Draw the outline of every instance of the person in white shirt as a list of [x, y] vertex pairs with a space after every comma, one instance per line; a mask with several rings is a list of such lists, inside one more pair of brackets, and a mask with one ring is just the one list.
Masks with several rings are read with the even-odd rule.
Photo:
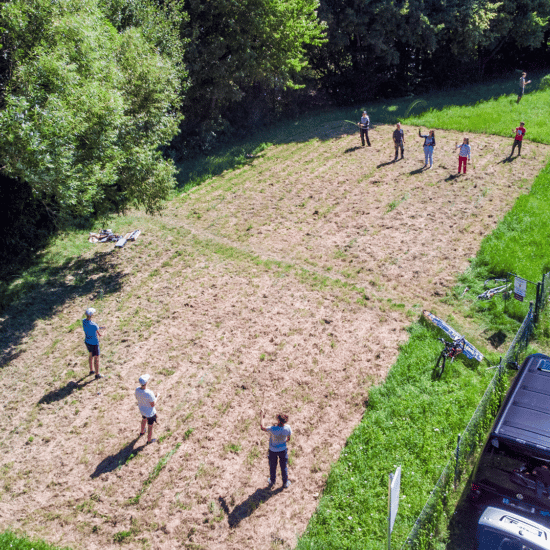
[[153, 432], [153, 426], [156, 421], [158, 423], [155, 404], [159, 396], [155, 397], [155, 395], [151, 390], [147, 389], [147, 385], [150, 375], [146, 374], [139, 378], [140, 387], [136, 388], [135, 394], [139, 409], [142, 415], [140, 436], [145, 434], [145, 426], [148, 425], [147, 437], [148, 436], [147, 445], [157, 440], [152, 438]]
[[463, 173], [466, 174], [467, 162], [470, 162], [471, 158], [471, 148], [469, 144], [469, 138], [464, 137], [462, 144], [455, 144], [455, 148], [459, 148], [459, 160], [458, 173], [461, 174], [461, 168], [463, 165]]

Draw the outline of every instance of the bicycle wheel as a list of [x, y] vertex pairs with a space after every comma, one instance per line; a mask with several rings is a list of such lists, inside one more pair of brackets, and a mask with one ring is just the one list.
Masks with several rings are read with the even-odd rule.
[[439, 357], [434, 368], [434, 378], [439, 379], [442, 375], [444, 371], [446, 358], [444, 352], [442, 352]]

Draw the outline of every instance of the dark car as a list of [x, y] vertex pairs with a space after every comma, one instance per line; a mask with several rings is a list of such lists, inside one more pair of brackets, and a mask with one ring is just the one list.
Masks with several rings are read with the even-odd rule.
[[470, 496], [473, 503], [481, 508], [492, 506], [507, 509], [534, 520], [550, 525], [550, 357], [542, 354], [533, 354], [525, 359], [508, 392], [493, 426], [475, 471], [471, 488]]

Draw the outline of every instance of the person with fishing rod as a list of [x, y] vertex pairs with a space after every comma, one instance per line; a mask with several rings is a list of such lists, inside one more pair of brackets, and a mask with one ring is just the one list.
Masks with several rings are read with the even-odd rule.
[[369, 134], [370, 120], [368, 116], [366, 111], [363, 111], [362, 116], [358, 124], [360, 129], [360, 135], [363, 148], [365, 145], [365, 137], [368, 146], [370, 147], [371, 145], [369, 138]]

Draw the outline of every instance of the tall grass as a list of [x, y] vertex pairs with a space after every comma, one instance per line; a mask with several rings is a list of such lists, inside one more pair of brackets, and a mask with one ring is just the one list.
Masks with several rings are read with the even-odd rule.
[[476, 407], [494, 373], [482, 366], [457, 360], [447, 367], [440, 381], [432, 379], [432, 370], [441, 347], [436, 338], [436, 331], [420, 322], [409, 328], [410, 340], [401, 348], [399, 356], [384, 384], [371, 390], [366, 414], [347, 442], [339, 460], [333, 467], [328, 478], [324, 494], [306, 532], [298, 543], [297, 550], [316, 549], [321, 550], [381, 549], [386, 547], [388, 474], [401, 465], [403, 469], [399, 512], [392, 537], [395, 547], [399, 547], [404, 541], [424, 505], [429, 492], [437, 481], [455, 446], [457, 438]]

